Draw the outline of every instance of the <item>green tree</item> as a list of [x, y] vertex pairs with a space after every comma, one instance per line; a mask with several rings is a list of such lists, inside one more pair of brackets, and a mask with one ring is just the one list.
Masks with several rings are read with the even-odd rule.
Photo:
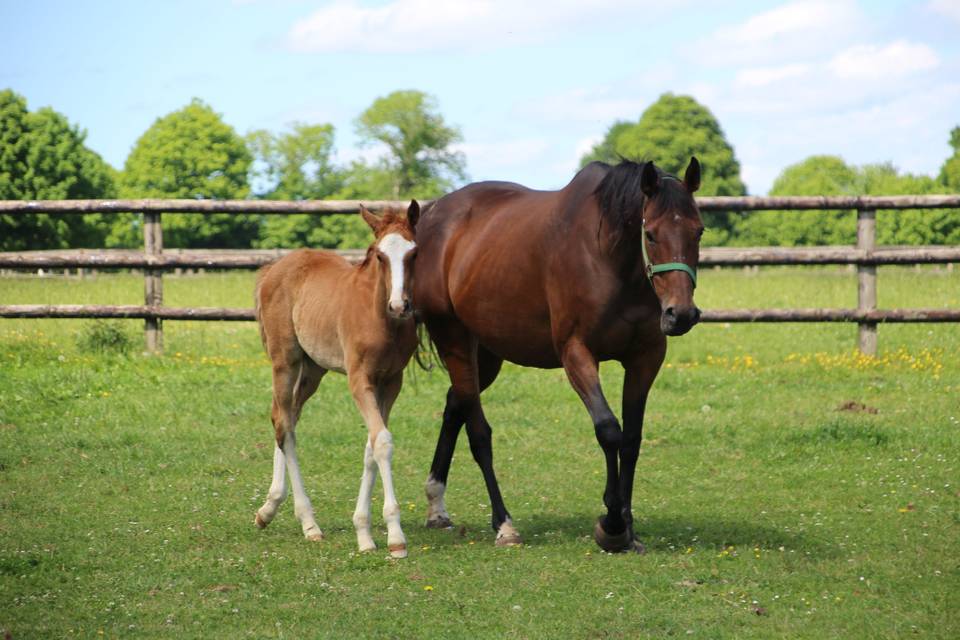
[[952, 192], [960, 192], [960, 126], [951, 129], [949, 143], [953, 150], [953, 154], [947, 158], [941, 168], [938, 179], [940, 183], [946, 187]]
[[[764, 211], [747, 213], [738, 223], [735, 236], [729, 243], [741, 246], [783, 246], [849, 244], [856, 234], [856, 216], [850, 211]], [[860, 187], [857, 169], [847, 165], [841, 157], [827, 155], [817, 155], [785, 168], [777, 178], [770, 191], [770, 196], [809, 195], [856, 195]]]
[[[769, 195], [779, 196], [800, 195], [893, 195], [931, 193], [941, 189], [931, 177], [902, 174], [890, 163], [867, 164], [860, 167], [850, 166], [837, 156], [811, 156], [803, 161], [787, 167], [775, 181]], [[851, 210], [841, 211], [762, 211], [749, 214], [737, 225], [737, 233], [731, 244], [747, 246], [847, 245], [856, 243], [856, 213]], [[955, 210], [879, 210], [877, 214], [877, 243], [882, 244], [936, 244], [960, 242], [960, 217]]]
[[450, 189], [454, 180], [465, 178], [463, 155], [450, 149], [451, 145], [461, 141], [461, 134], [456, 127], [448, 126], [437, 110], [435, 100], [423, 92], [410, 90], [394, 92], [378, 99], [356, 119], [357, 134], [365, 144], [382, 143], [390, 152], [385, 166], [393, 175], [392, 198], [418, 197], [423, 198], [435, 197]]
[[[85, 146], [86, 132], [68, 123], [64, 116], [47, 107], [34, 112], [28, 111], [26, 99], [10, 90], [0, 91], [0, 199], [68, 199], [107, 198], [115, 196], [114, 171], [100, 156]], [[2, 214], [0, 218], [0, 247], [4, 250], [22, 250], [86, 246], [93, 247], [102, 246], [106, 231], [106, 223], [101, 215], [36, 214], [16, 215]]]
[[[138, 198], [242, 199], [249, 195], [248, 179], [252, 158], [244, 140], [210, 106], [195, 98], [190, 104], [157, 120], [139, 139], [127, 159], [121, 179], [120, 190], [122, 197]], [[164, 244], [176, 247], [249, 247], [258, 234], [259, 217], [251, 215], [213, 214], [166, 214], [164, 218]], [[114, 245], [136, 245], [141, 242], [136, 217], [114, 228], [108, 241]]]
[[[343, 174], [333, 166], [331, 158], [334, 146], [334, 129], [332, 125], [295, 123], [288, 132], [279, 135], [263, 130], [254, 131], [246, 138], [254, 160], [254, 184], [260, 192], [258, 196], [266, 199], [297, 200], [330, 198], [343, 184]], [[265, 248], [306, 246], [330, 248], [338, 248], [347, 237], [331, 240], [331, 229], [338, 229], [344, 225], [330, 220], [331, 216], [301, 215], [265, 216], [260, 228], [257, 246]]]
[[[593, 160], [615, 163], [624, 158], [637, 161], [652, 160], [665, 170], [675, 175], [682, 175], [692, 156], [696, 156], [702, 165], [701, 196], [732, 196], [746, 194], [746, 189], [740, 177], [740, 165], [718, 121], [709, 110], [691, 97], [666, 93], [643, 112], [637, 123], [618, 121], [609, 128], [603, 140], [581, 159], [582, 166]], [[724, 242], [732, 232], [737, 216], [724, 212], [703, 213], [709, 233], [704, 237], [704, 244], [716, 244]]]

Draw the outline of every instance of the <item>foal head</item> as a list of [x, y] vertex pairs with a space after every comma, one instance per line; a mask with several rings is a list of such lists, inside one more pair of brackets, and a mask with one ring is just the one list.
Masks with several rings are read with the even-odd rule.
[[375, 236], [374, 242], [368, 250], [368, 261], [373, 255], [381, 267], [381, 273], [388, 290], [387, 314], [398, 319], [406, 319], [412, 316], [411, 296], [410, 292], [416, 248], [414, 232], [420, 213], [419, 202], [412, 200], [404, 217], [399, 209], [386, 209], [382, 216], [377, 216], [360, 204], [360, 213], [364, 220], [371, 228]]
[[687, 332], [699, 321], [700, 313], [693, 300], [699, 256], [699, 244], [704, 228], [693, 194], [700, 187], [700, 165], [696, 158], [691, 158], [682, 181], [661, 171], [651, 162], [641, 164], [625, 161], [610, 169], [596, 191], [603, 213], [613, 219], [614, 225], [633, 249], [630, 254], [642, 259], [642, 266], [661, 304], [661, 329], [665, 335], [677, 336]]

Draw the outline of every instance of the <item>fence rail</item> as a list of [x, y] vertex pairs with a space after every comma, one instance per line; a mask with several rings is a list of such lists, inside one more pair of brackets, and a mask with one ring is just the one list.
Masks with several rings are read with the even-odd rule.
[[[246, 321], [254, 319], [253, 309], [219, 308], [172, 308], [163, 306], [162, 272], [173, 269], [254, 269], [275, 259], [287, 251], [192, 251], [163, 249], [161, 213], [309, 214], [320, 215], [357, 212], [359, 201], [242, 201], [129, 199], [125, 200], [0, 201], [0, 214], [40, 214], [138, 213], [143, 215], [144, 251], [89, 251], [0, 253], [0, 269], [116, 268], [144, 270], [145, 304], [141, 306], [77, 305], [0, 305], [0, 318], [144, 318], [147, 348], [151, 351], [162, 351], [162, 320], [215, 320]], [[857, 210], [857, 245], [852, 247], [756, 248], [709, 248], [701, 250], [700, 265], [704, 266], [809, 265], [845, 264], [856, 265], [858, 277], [858, 305], [856, 309], [727, 309], [703, 311], [702, 322], [856, 322], [859, 327], [859, 349], [865, 353], [876, 354], [878, 323], [923, 322], [960, 322], [960, 309], [877, 309], [876, 274], [877, 265], [930, 264], [952, 264], [960, 261], [960, 246], [914, 247], [876, 247], [876, 210], [886, 209], [960, 208], [960, 195], [897, 196], [735, 197], [706, 197], [696, 200], [702, 211], [813, 210]], [[407, 201], [363, 201], [370, 208], [406, 207]], [[364, 252], [351, 252], [347, 257], [357, 260]]]

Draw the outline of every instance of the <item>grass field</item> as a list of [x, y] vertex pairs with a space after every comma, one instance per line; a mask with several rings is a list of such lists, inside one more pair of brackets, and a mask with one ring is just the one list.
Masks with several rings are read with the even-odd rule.
[[[141, 322], [117, 323], [136, 347], [127, 354], [93, 352], [79, 345], [91, 321], [0, 321], [0, 624], [14, 639], [62, 637], [411, 637], [630, 638], [646, 637], [757, 638], [957, 638], [960, 632], [960, 327], [953, 325], [882, 325], [877, 359], [855, 354], [855, 325], [705, 325], [671, 342], [668, 360], [651, 395], [633, 505], [646, 556], [601, 554], [589, 534], [602, 507], [603, 463], [589, 419], [560, 372], [508, 367], [483, 398], [494, 432], [494, 456], [506, 503], [527, 543], [521, 548], [494, 548], [483, 481], [461, 436], [446, 502], [458, 526], [452, 531], [425, 530], [423, 485], [434, 447], [446, 383], [443, 372], [409, 376], [391, 422], [396, 444], [394, 471], [411, 557], [395, 562], [385, 552], [357, 554], [351, 519], [358, 488], [365, 432], [340, 376], [329, 376], [307, 406], [298, 430], [301, 465], [326, 541], [305, 542], [289, 501], [269, 528], [259, 532], [251, 521], [269, 486], [271, 470], [270, 375], [253, 323], [166, 323], [166, 356], [143, 356]], [[703, 272], [697, 295], [702, 308], [855, 306], [856, 278], [848, 269], [770, 269], [752, 274], [737, 270]], [[141, 303], [142, 278], [118, 274], [87, 279], [0, 278], [0, 303]], [[960, 306], [960, 273], [931, 269], [881, 268], [880, 307]], [[166, 304], [250, 306], [252, 274], [165, 278]], [[620, 366], [605, 363], [602, 372], [610, 403], [619, 405]], [[386, 545], [376, 496], [376, 542]]]

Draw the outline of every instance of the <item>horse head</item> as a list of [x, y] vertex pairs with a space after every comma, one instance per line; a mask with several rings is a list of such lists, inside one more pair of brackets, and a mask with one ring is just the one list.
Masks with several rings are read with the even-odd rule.
[[693, 195], [700, 186], [700, 164], [694, 156], [690, 161], [682, 181], [659, 171], [651, 161], [644, 165], [640, 179], [641, 190], [645, 196], [642, 213], [642, 233], [640, 239], [645, 271], [660, 302], [662, 310], [660, 324], [663, 333], [670, 336], [684, 335], [699, 321], [700, 312], [693, 300], [699, 256], [699, 245], [704, 227]]
[[413, 262], [416, 254], [415, 229], [420, 213], [419, 203], [412, 199], [404, 217], [399, 209], [386, 209], [382, 216], [377, 216], [360, 204], [360, 214], [373, 231], [375, 239], [368, 252], [368, 259], [372, 254], [379, 263], [383, 280], [388, 292], [387, 307], [388, 316], [398, 319], [407, 319], [412, 317], [413, 310], [411, 304], [411, 286], [413, 274]]

